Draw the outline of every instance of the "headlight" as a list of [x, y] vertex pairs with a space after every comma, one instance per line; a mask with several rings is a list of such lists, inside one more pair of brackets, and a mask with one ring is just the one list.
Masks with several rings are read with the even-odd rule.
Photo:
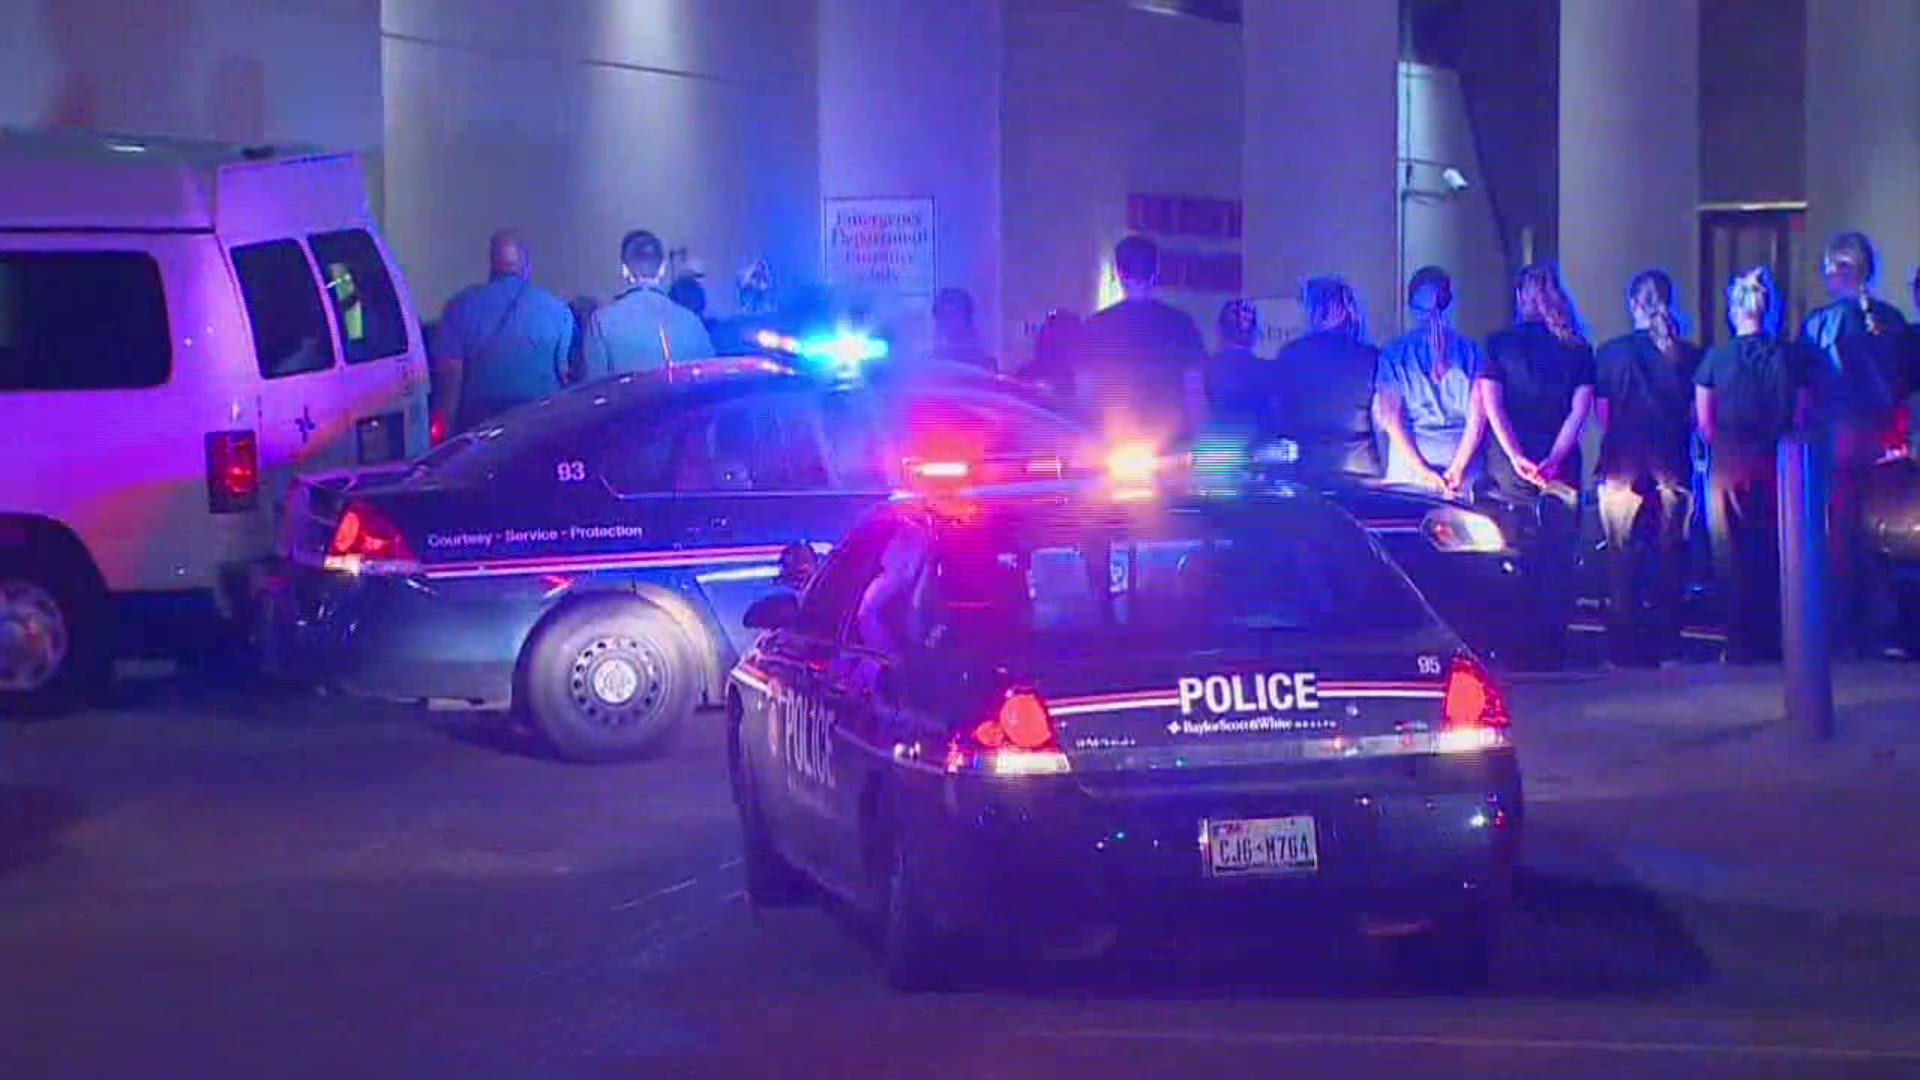
[[1498, 524], [1487, 515], [1455, 506], [1442, 506], [1431, 510], [1422, 521], [1422, 533], [1441, 552], [1498, 553], [1508, 550], [1505, 538]]

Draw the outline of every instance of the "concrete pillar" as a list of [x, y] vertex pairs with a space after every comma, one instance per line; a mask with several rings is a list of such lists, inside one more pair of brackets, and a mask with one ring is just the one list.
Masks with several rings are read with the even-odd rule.
[[1920, 96], [1920, 4], [1910, 0], [1807, 0], [1807, 179], [1809, 208], [1808, 251], [1803, 262], [1809, 307], [1826, 301], [1818, 282], [1820, 250], [1832, 233], [1859, 229], [1873, 238], [1881, 261], [1876, 293], [1905, 309], [1911, 304], [1905, 283], [1920, 253], [1920, 116], [1913, 104]]
[[977, 325], [990, 343], [1000, 325], [1001, 89], [1004, 48], [1000, 0], [819, 0], [819, 76], [820, 188], [823, 197], [932, 197], [935, 203], [938, 286], [966, 287], [975, 299]]
[[1699, 0], [1562, 0], [1560, 18], [1559, 263], [1596, 343], [1631, 328], [1624, 306], [1624, 289], [1634, 272], [1651, 267], [1666, 269], [1676, 281], [1685, 309], [1698, 311], [1698, 206], [1700, 197], [1699, 134]]
[[1395, 169], [1398, 114], [1396, 87], [1400, 35], [1399, 0], [1264, 0], [1244, 5], [1245, 129], [1243, 168], [1246, 289], [1250, 295], [1293, 297], [1301, 277], [1320, 272], [1343, 273], [1361, 294], [1376, 339], [1390, 335], [1398, 323], [1396, 183]]

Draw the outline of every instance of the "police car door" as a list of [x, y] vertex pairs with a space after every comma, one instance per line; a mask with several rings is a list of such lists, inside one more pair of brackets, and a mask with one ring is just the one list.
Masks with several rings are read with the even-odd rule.
[[696, 579], [735, 655], [745, 650], [753, 639], [741, 621], [747, 607], [775, 589], [780, 552], [792, 543], [829, 543], [841, 536], [863, 509], [884, 499], [884, 491], [848, 489], [837, 484], [830, 460], [826, 420], [815, 388], [798, 383], [777, 385], [719, 405], [686, 432], [674, 461], [678, 542], [685, 551], [703, 557]]
[[858, 691], [859, 662], [849, 662], [845, 635], [874, 579], [898, 527], [890, 518], [880, 518], [857, 527], [829, 559], [803, 599], [796, 627], [778, 637], [778, 649], [769, 657], [773, 699], [768, 718], [768, 743], [778, 761], [774, 773], [780, 778], [767, 803], [790, 850], [818, 876], [849, 895], [856, 895], [864, 883], [848, 873], [849, 859], [836, 849], [844, 843], [836, 825], [850, 796], [845, 789], [851, 777], [846, 762], [850, 748], [841, 731], [848, 697]]

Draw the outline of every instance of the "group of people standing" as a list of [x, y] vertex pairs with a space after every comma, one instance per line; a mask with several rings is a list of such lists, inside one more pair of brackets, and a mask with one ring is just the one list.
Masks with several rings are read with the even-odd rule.
[[668, 283], [669, 260], [661, 239], [650, 231], [636, 229], [621, 240], [619, 262], [622, 291], [607, 305], [570, 305], [531, 281], [532, 260], [525, 240], [512, 230], [496, 233], [489, 242], [489, 280], [460, 292], [449, 302], [427, 343], [439, 401], [455, 430], [465, 430], [515, 406], [544, 398], [570, 383], [624, 373], [664, 369], [668, 364], [711, 357], [715, 351], [707, 325], [689, 302], [683, 282]]
[[1406, 283], [1411, 329], [1379, 348], [1370, 343], [1358, 297], [1337, 275], [1309, 278], [1299, 292], [1303, 331], [1270, 359], [1258, 357], [1259, 322], [1253, 305], [1236, 300], [1219, 315], [1220, 350], [1205, 356], [1192, 320], [1152, 296], [1156, 250], [1144, 237], [1124, 240], [1114, 256], [1125, 298], [1079, 326], [1069, 347], [1043, 341], [1028, 375], [1070, 393], [1113, 429], [1159, 434], [1208, 424], [1284, 436], [1301, 446], [1304, 464], [1416, 487], [1484, 506], [1503, 522], [1518, 549], [1533, 610], [1515, 662], [1545, 668], [1564, 663], [1580, 534], [1583, 432], [1596, 417], [1602, 429], [1593, 476], [1609, 565], [1610, 652], [1614, 663], [1635, 665], [1677, 660], [1695, 498], [1695, 442], [1709, 461], [1703, 491], [1718, 589], [1728, 622], [1730, 660], [1760, 662], [1779, 652], [1775, 463], [1780, 439], [1800, 428], [1831, 450], [1835, 493], [1831, 523], [1841, 639], [1864, 650], [1869, 594], [1857, 499], [1865, 473], [1898, 438], [1899, 405], [1914, 387], [1919, 340], [1896, 308], [1870, 296], [1876, 257], [1865, 235], [1836, 236], [1823, 260], [1830, 301], [1808, 317], [1797, 339], [1782, 332], [1782, 292], [1765, 266], [1742, 271], [1728, 285], [1726, 307], [1732, 336], [1705, 351], [1685, 337], [1672, 278], [1658, 269], [1637, 274], [1625, 289], [1632, 331], [1593, 346], [1559, 273], [1549, 264], [1528, 265], [1515, 276], [1513, 323], [1480, 342], [1452, 326], [1453, 283], [1443, 268], [1422, 267]]

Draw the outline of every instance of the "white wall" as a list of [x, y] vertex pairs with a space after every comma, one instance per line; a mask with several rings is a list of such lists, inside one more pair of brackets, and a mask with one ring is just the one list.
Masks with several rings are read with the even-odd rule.
[[1818, 281], [1821, 249], [1834, 232], [1862, 230], [1873, 238], [1880, 260], [1877, 294], [1906, 308], [1909, 297], [1904, 284], [1920, 253], [1920, 117], [1912, 104], [1920, 97], [1920, 4], [1910, 0], [1808, 0], [1808, 35], [1806, 115], [1809, 216], [1807, 268], [1810, 306], [1825, 302], [1826, 293]]
[[309, 142], [366, 152], [376, 150], [382, 133], [378, 28], [380, 0], [0, 0], [0, 124], [15, 126], [69, 126], [240, 142]]
[[[1456, 72], [1405, 62], [1401, 66], [1401, 152], [1402, 252], [1397, 280], [1404, 282], [1414, 270], [1429, 263], [1444, 267], [1454, 279], [1453, 323], [1463, 332], [1480, 339], [1505, 325], [1511, 313], [1511, 287], [1486, 178], [1480, 175], [1474, 137]], [[1404, 303], [1404, 290], [1370, 300], [1369, 314], [1377, 339], [1388, 338]], [[1457, 168], [1470, 185], [1462, 192], [1451, 192], [1442, 177], [1447, 166]]]
[[1250, 290], [1293, 296], [1302, 277], [1327, 271], [1344, 274], [1360, 294], [1376, 336], [1388, 335], [1396, 324], [1398, 223], [1395, 166], [1398, 130], [1397, 67], [1400, 39], [1399, 0], [1271, 0], [1244, 6], [1246, 251]]
[[[1063, 0], [1029, 0], [1008, 5], [1004, 121], [1004, 332], [1011, 357], [1025, 355], [1024, 329], [1056, 307], [1091, 312], [1113, 244], [1127, 233], [1127, 197], [1131, 192], [1239, 199], [1241, 193], [1242, 54], [1237, 26]], [[1209, 333], [1225, 296], [1171, 293], [1165, 298], [1188, 308]]]
[[[1001, 0], [819, 0], [819, 75], [820, 187], [823, 197], [931, 197], [935, 203], [937, 287], [962, 287], [972, 293], [979, 322], [989, 340], [1000, 307], [1001, 119]], [[908, 302], [924, 310], [925, 296]]]
[[1699, 0], [1563, 0], [1561, 11], [1560, 100], [1560, 260], [1564, 277], [1597, 341], [1630, 329], [1622, 295], [1632, 275], [1651, 266], [1666, 269], [1683, 290], [1682, 305], [1693, 311], [1698, 298], [1687, 296], [1698, 276], [1698, 206], [1700, 197], [1699, 54]]
[[498, 226], [521, 228], [532, 246], [536, 280], [564, 296], [584, 294], [606, 299], [618, 291], [618, 242], [628, 229], [649, 227], [673, 247], [685, 245], [705, 264], [711, 308], [731, 311], [734, 273], [763, 251], [785, 281], [810, 275], [817, 268], [818, 190], [815, 149], [814, 2], [807, 0], [384, 0], [382, 64], [385, 79], [386, 231], [411, 275], [415, 296], [430, 315], [454, 292], [484, 276], [485, 238]]

